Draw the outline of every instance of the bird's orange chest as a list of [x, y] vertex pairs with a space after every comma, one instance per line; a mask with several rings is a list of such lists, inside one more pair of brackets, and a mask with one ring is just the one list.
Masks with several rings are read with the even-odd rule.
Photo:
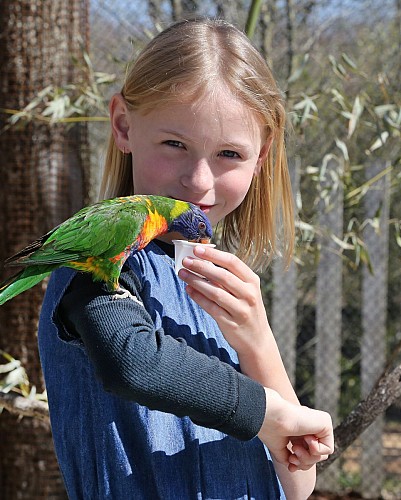
[[168, 225], [167, 221], [164, 216], [158, 213], [157, 210], [149, 211], [147, 216], [145, 220], [141, 231], [138, 236], [137, 241], [137, 249], [140, 250], [146, 246], [152, 239], [161, 234], [165, 233], [168, 229]]

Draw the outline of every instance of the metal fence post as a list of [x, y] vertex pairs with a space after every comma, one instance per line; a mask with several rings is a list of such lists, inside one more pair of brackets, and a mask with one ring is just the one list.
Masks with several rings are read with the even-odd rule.
[[[273, 269], [273, 281], [272, 324], [273, 331], [287, 372], [292, 383], [295, 384], [296, 356], [297, 318], [296, 310], [297, 306], [297, 275], [296, 264], [292, 262], [287, 271], [284, 268], [282, 259], [278, 259], [274, 262]], [[299, 161], [296, 159], [290, 170], [291, 181], [294, 199], [299, 188], [299, 174], [300, 170]]]
[[[337, 422], [340, 393], [341, 347], [342, 313], [342, 259], [339, 253], [338, 244], [333, 240], [332, 235], [342, 240], [343, 232], [343, 162], [332, 155], [324, 164], [321, 171], [321, 198], [319, 204], [319, 227], [321, 232], [319, 238], [320, 253], [317, 273], [316, 296], [316, 337], [315, 362], [315, 406], [330, 413], [335, 425]], [[319, 477], [318, 483], [320, 488], [327, 491], [338, 491], [339, 464], [335, 462], [332, 466]]]
[[[364, 239], [373, 271], [364, 265], [362, 287], [362, 323], [363, 333], [361, 347], [361, 385], [362, 397], [366, 396], [376, 382], [384, 367], [385, 358], [387, 296], [387, 273], [389, 233], [388, 227], [390, 174], [387, 174], [373, 184], [365, 196], [365, 214], [369, 221], [364, 230]], [[361, 436], [362, 451], [361, 456], [362, 484], [362, 493], [365, 498], [379, 498], [384, 478], [383, 443], [384, 417], [380, 416]], [[384, 162], [377, 161], [366, 165], [366, 180], [371, 179], [382, 172], [386, 166]]]

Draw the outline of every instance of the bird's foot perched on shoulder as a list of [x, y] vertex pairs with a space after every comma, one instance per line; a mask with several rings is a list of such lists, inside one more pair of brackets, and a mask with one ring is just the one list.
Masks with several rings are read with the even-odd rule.
[[120, 286], [119, 286], [115, 292], [111, 295], [111, 299], [113, 300], [126, 299], [130, 299], [142, 305], [143, 305], [141, 301], [129, 291]]

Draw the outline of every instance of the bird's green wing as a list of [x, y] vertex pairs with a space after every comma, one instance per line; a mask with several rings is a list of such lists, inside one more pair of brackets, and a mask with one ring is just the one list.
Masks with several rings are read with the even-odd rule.
[[118, 198], [111, 200], [107, 200], [84, 208], [42, 238], [38, 240], [38, 249], [34, 251], [34, 244], [30, 245], [33, 251], [28, 256], [24, 250], [12, 258], [14, 264], [23, 265], [48, 264], [60, 264], [93, 256], [108, 258], [118, 255], [136, 240], [148, 212], [144, 203], [123, 201]]

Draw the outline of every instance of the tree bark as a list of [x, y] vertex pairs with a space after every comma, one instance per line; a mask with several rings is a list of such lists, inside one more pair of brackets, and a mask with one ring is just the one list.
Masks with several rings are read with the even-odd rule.
[[[70, 128], [61, 124], [50, 127], [36, 122], [9, 128], [5, 127], [8, 116], [2, 114], [0, 126], [1, 179], [0, 192], [0, 262], [72, 214], [85, 203], [84, 195], [87, 191], [87, 155], [86, 125]], [[88, 0], [80, 0], [44, 2], [40, 0], [3, 0], [0, 21], [0, 56], [2, 70], [0, 74], [0, 107], [19, 110], [26, 106], [40, 90], [49, 85], [61, 86], [72, 82], [76, 83], [85, 76], [72, 59], [82, 60], [82, 46], [88, 46]], [[54, 453], [49, 424], [37, 419], [20, 419], [6, 411], [0, 417], [0, 497], [6, 500], [13, 499], [66, 498]], [[45, 283], [41, 283], [0, 308], [1, 348], [22, 362], [39, 393], [43, 386], [36, 337], [38, 319]]]

